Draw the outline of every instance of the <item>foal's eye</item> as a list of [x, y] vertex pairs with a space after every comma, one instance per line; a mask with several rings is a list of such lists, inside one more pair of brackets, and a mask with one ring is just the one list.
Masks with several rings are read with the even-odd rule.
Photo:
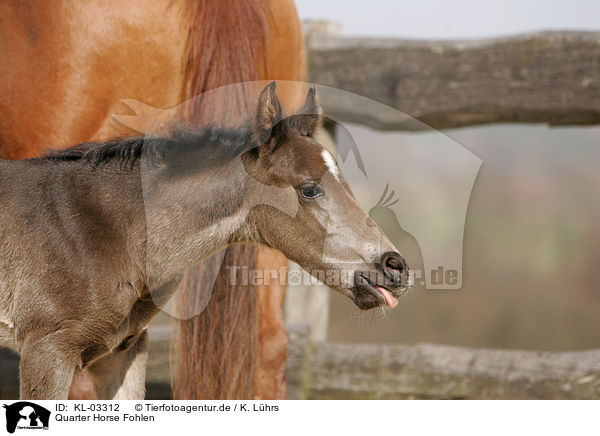
[[308, 186], [310, 187], [306, 187], [301, 190], [301, 193], [304, 198], [311, 199], [316, 198], [322, 195], [322, 190], [317, 186]]

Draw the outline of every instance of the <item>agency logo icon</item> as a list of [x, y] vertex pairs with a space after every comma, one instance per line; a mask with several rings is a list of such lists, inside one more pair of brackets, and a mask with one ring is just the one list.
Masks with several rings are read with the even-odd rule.
[[21, 401], [8, 405], [4, 405], [6, 417], [6, 429], [10, 434], [14, 433], [16, 429], [41, 429], [48, 430], [51, 412], [43, 407], [31, 402]]

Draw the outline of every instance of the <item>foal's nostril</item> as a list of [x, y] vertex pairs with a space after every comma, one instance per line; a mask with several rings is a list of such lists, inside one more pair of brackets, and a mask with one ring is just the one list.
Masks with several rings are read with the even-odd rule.
[[397, 273], [402, 273], [406, 268], [406, 264], [404, 259], [399, 253], [393, 252], [386, 252], [382, 257], [382, 263], [386, 269], [392, 270]]
[[398, 285], [401, 283], [403, 274], [407, 270], [407, 266], [405, 260], [399, 253], [395, 252], [387, 252], [382, 256], [381, 261], [382, 268], [385, 275], [392, 283]]
[[386, 266], [387, 267], [394, 270], [402, 270], [402, 266], [400, 260], [399, 260], [396, 258], [391, 257], [387, 259], [385, 264]]

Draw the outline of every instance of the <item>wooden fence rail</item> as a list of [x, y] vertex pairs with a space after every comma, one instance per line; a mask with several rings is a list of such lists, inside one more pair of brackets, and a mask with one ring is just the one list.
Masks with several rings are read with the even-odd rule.
[[[322, 33], [323, 26], [307, 26], [309, 81], [349, 91], [385, 104], [406, 113], [437, 129], [495, 122], [521, 122], [544, 123], [555, 125], [600, 123], [600, 33], [588, 32], [544, 32], [501, 38], [466, 41], [422, 41], [395, 39], [351, 38]], [[371, 113], [366, 115], [363, 106], [349, 105], [342, 95], [337, 97], [333, 92], [323, 103], [327, 113], [339, 120], [357, 122], [382, 130], [416, 130], [424, 128], [423, 124], [404, 119], [389, 119], [383, 114]]]
[[310, 344], [307, 326], [291, 326], [288, 330], [290, 341], [290, 355], [287, 372], [288, 399], [404, 399], [408, 398], [427, 399], [600, 399], [600, 350], [573, 352], [548, 352], [476, 349], [429, 344], [409, 345], [324, 343]]

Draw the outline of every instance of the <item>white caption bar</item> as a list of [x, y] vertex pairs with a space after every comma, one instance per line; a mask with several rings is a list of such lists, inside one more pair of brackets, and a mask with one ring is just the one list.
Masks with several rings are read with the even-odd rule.
[[40, 401], [34, 402], [0, 401], [5, 406], [0, 412], [0, 434], [29, 435], [107, 435], [107, 431], [117, 434], [136, 433], [166, 434], [231, 434], [268, 436], [301, 434], [305, 436], [316, 434], [347, 435], [359, 434], [366, 435], [384, 431], [394, 434], [449, 434], [472, 435], [542, 434], [546, 435], [585, 434], [598, 434], [597, 412], [600, 405], [593, 401], [328, 401], [83, 401]]

